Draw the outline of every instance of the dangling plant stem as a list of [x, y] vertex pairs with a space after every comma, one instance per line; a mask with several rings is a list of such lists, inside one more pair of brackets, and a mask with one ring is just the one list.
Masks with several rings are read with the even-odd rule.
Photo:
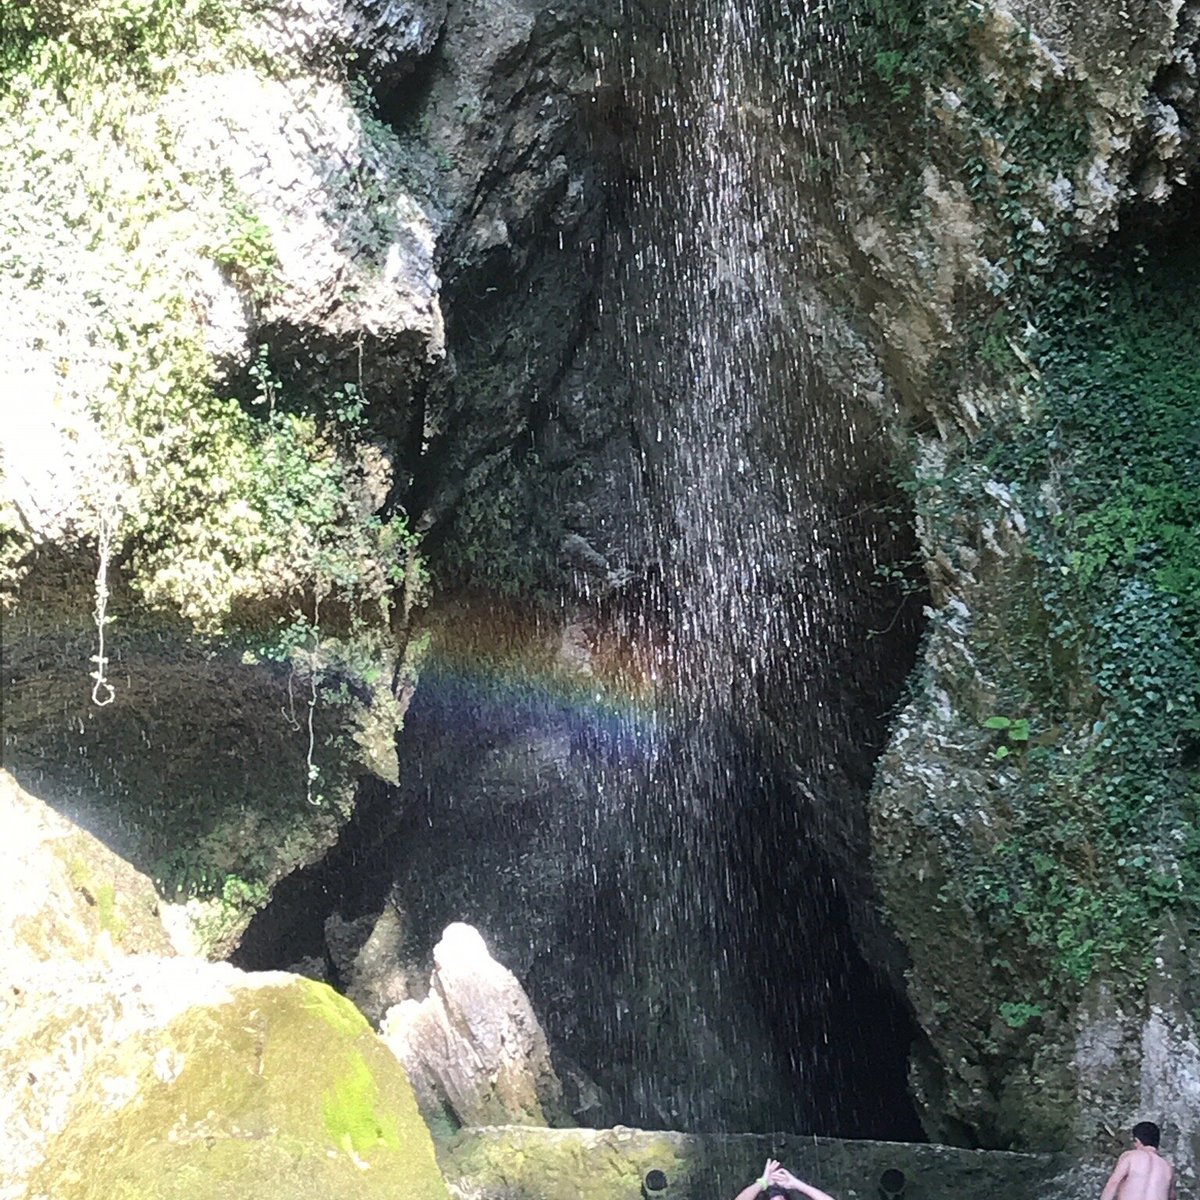
[[314, 614], [312, 634], [312, 648], [310, 652], [310, 693], [307, 706], [307, 727], [308, 743], [306, 759], [306, 801], [312, 805], [319, 805], [322, 798], [319, 792], [314, 796], [313, 786], [319, 776], [319, 769], [314, 763], [315, 743], [315, 713], [318, 695], [318, 665], [320, 649], [320, 615], [321, 593], [318, 589], [314, 599]]
[[90, 676], [94, 681], [91, 696], [93, 703], [100, 708], [106, 706], [115, 700], [115, 690], [108, 681], [106, 672], [108, 660], [105, 651], [105, 634], [107, 622], [107, 606], [109, 597], [108, 574], [113, 538], [119, 519], [115, 498], [111, 494], [106, 497], [98, 515], [98, 567], [96, 579], [94, 616], [98, 637], [97, 653], [89, 660], [96, 665]]

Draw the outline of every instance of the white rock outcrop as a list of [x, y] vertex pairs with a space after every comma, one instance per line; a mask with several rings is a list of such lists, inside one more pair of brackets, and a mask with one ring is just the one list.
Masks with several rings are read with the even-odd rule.
[[424, 1001], [407, 1000], [389, 1010], [380, 1029], [384, 1040], [403, 1064], [423, 1110], [428, 1114], [446, 1113], [465, 1125], [521, 1124], [544, 1125], [553, 1121], [561, 1105], [562, 1088], [552, 1066], [546, 1038], [529, 1000], [515, 976], [491, 956], [478, 930], [457, 922], [448, 926], [436, 948], [429, 993]]

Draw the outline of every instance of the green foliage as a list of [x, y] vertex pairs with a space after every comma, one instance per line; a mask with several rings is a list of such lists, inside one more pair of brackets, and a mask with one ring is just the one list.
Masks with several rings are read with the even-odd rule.
[[[399, 722], [390, 686], [390, 608], [397, 589], [414, 598], [424, 574], [404, 519], [378, 515], [378, 470], [363, 437], [370, 410], [357, 380], [336, 381], [320, 396], [282, 388], [265, 346], [244, 376], [216, 386], [205, 303], [214, 261], [245, 296], [262, 301], [276, 288], [278, 263], [269, 228], [227, 171], [178, 154], [175, 126], [192, 75], [260, 62], [241, 35], [241, 0], [37, 0], [0, 6], [0, 298], [7, 300], [12, 344], [74, 455], [65, 473], [78, 488], [66, 517], [84, 545], [101, 530], [101, 513], [115, 513], [110, 582], [122, 592], [120, 619], [171, 631], [194, 657], [179, 668], [205, 674], [206, 663], [240, 649], [252, 629], [266, 665], [241, 672], [260, 710], [274, 714], [267, 744], [278, 773], [263, 790], [243, 765], [222, 756], [179, 775], [212, 783], [160, 797], [152, 786], [128, 789], [129, 828], [165, 892], [206, 901], [208, 933], [218, 940], [238, 924], [280, 867], [305, 858], [348, 814], [357, 727], [369, 704], [383, 743]], [[0, 512], [0, 588], [19, 575], [28, 541], [16, 520]], [[126, 583], [157, 610], [151, 617], [125, 594]], [[268, 850], [232, 832], [251, 828]]]
[[999, 933], [1000, 959], [1015, 945], [1043, 959], [1050, 977], [1081, 982], [1099, 967], [1139, 971], [1168, 912], [1200, 914], [1200, 410], [1195, 399], [1200, 393], [1200, 260], [1169, 248], [1154, 258], [1140, 251], [1078, 273], [1058, 286], [1040, 309], [1036, 364], [1041, 374], [1041, 412], [1034, 423], [994, 429], [984, 443], [991, 468], [1029, 519], [1026, 587], [1012, 591], [975, 646], [1009, 702], [1031, 718], [990, 717], [983, 725], [1006, 739], [993, 753], [1027, 746], [1003, 790], [1012, 808], [1008, 829], [967, 883], [968, 896]]
[[228, 177], [223, 196], [223, 208], [226, 224], [211, 251], [215, 261], [241, 278], [255, 298], [261, 302], [277, 292], [279, 262], [269, 228], [237, 193]]
[[34, 0], [28, 3], [7, 4], [0, 9], [0, 79], [11, 85], [23, 76], [28, 83], [53, 85], [65, 96], [92, 85], [119, 78], [130, 79], [145, 87], [168, 83], [181, 63], [194, 59], [203, 46], [227, 34], [236, 26], [237, 8], [233, 0]]
[[[119, 425], [103, 414], [131, 462], [143, 463], [127, 499], [127, 530], [135, 584], [149, 600], [176, 608], [201, 629], [219, 629], [236, 603], [319, 594], [336, 595], [352, 603], [383, 599], [404, 574], [412, 543], [400, 520], [377, 519], [362, 481], [362, 466], [339, 451], [338, 427], [313, 415], [285, 410], [266, 357], [259, 356], [254, 369], [255, 394], [249, 407], [214, 393], [202, 381], [198, 348], [168, 336], [156, 347], [163, 357], [131, 366]], [[362, 412], [357, 392], [340, 389], [328, 406], [331, 412], [344, 415]], [[139, 385], [148, 365], [165, 384], [148, 392]]]
[[1043, 1015], [1044, 1011], [1043, 1005], [1039, 1003], [1019, 1002], [1008, 1002], [999, 1004], [999, 1015], [1009, 1027], [1015, 1030], [1023, 1029], [1031, 1021]]
[[1013, 719], [998, 715], [987, 718], [982, 724], [985, 729], [1004, 732], [1004, 741], [995, 747], [992, 755], [998, 760], [1007, 758], [1015, 748], [1023, 747], [1030, 739], [1030, 721], [1026, 718]]
[[[189, 177], [175, 164], [172, 132], [154, 106], [154, 90], [137, 72], [148, 63], [158, 84], [167, 82], [176, 66], [193, 66], [231, 30], [237, 7], [215, 0], [103, 0], [98, 4], [40, 1], [2, 16], [10, 87], [0, 98], [0, 150], [7, 167], [0, 189], [0, 233], [13, 249], [0, 257], [0, 281], [23, 296], [21, 311], [32, 354], [46, 359], [53, 344], [64, 425], [79, 427], [81, 445], [96, 447], [85, 467], [84, 502], [117, 509], [117, 543], [134, 586], [154, 604], [175, 608], [204, 632], [215, 632], [248, 605], [332, 594], [348, 605], [381, 604], [412, 565], [412, 542], [402, 524], [375, 517], [355, 436], [364, 418], [364, 399], [349, 381], [320, 403], [302, 406], [282, 396], [265, 360], [254, 363], [251, 403], [217, 393], [188, 274], [193, 257], [207, 253], [260, 300], [275, 286], [276, 260], [268, 228], [225, 176]], [[51, 75], [37, 48], [51, 45], [74, 57], [61, 78]]]

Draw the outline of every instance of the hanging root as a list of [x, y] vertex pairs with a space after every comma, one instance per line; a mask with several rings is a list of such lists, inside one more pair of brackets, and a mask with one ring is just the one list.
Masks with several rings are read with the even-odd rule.
[[94, 681], [91, 696], [93, 703], [100, 708], [106, 706], [115, 700], [115, 690], [107, 678], [108, 659], [105, 653], [105, 637], [109, 591], [107, 582], [113, 535], [118, 520], [115, 503], [110, 499], [105, 505], [99, 516], [98, 531], [99, 553], [96, 581], [94, 616], [98, 637], [97, 653], [89, 659], [95, 666], [89, 677]]
[[309, 804], [320, 805], [322, 798], [319, 793], [314, 796], [314, 785], [318, 780], [320, 772], [314, 761], [315, 747], [315, 735], [314, 718], [318, 700], [318, 667], [320, 648], [320, 607], [321, 595], [318, 590], [314, 602], [313, 641], [310, 659], [310, 693], [307, 705], [307, 729], [308, 743], [306, 761], [306, 799]]

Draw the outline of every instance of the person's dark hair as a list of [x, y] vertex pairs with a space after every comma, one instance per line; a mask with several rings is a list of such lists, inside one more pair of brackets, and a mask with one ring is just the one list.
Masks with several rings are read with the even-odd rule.
[[1144, 1146], [1148, 1147], [1157, 1148], [1160, 1142], [1160, 1127], [1153, 1122], [1145, 1121], [1137, 1124], [1133, 1127], [1132, 1136]]
[[802, 1200], [799, 1194], [793, 1190], [787, 1189], [779, 1185], [771, 1185], [764, 1194], [767, 1200]]

